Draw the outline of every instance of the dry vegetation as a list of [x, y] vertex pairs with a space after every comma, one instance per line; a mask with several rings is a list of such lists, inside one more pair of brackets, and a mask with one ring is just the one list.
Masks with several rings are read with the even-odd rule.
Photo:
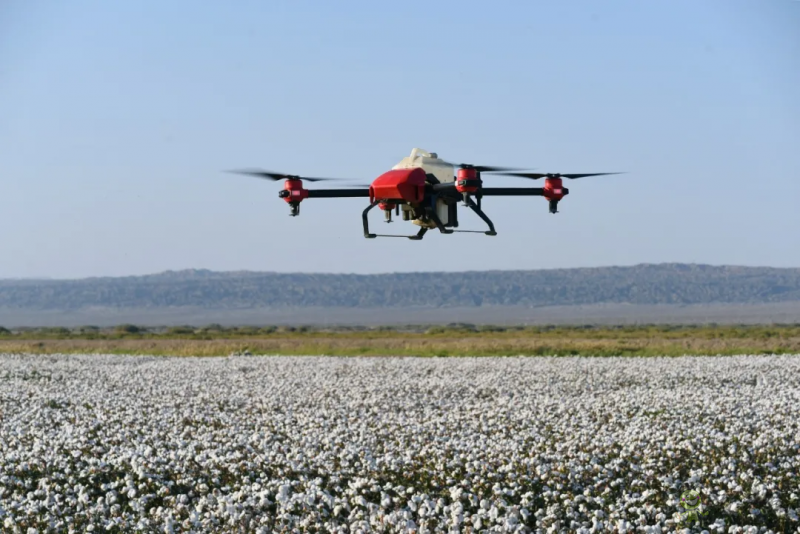
[[32, 329], [0, 334], [0, 351], [35, 353], [98, 353], [211, 356], [224, 355], [247, 350], [254, 354], [316, 355], [408, 355], [431, 356], [470, 355], [480, 356], [503, 355], [634, 355], [779, 354], [800, 352], [800, 325], [742, 326], [526, 327], [509, 328], [466, 325], [420, 329], [331, 329], [256, 327], [223, 328], [216, 325], [204, 328], [182, 327], [148, 330], [130, 325], [122, 325], [113, 329], [102, 330], [89, 327], [78, 329]]

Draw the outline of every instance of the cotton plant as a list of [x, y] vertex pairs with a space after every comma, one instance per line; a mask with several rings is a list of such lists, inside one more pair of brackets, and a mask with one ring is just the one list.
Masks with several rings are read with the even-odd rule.
[[800, 532], [800, 359], [796, 356], [645, 358], [341, 358], [325, 357], [177, 358], [98, 355], [53, 355], [0, 354], [0, 524], [2, 532], [516, 532], [525, 533]]

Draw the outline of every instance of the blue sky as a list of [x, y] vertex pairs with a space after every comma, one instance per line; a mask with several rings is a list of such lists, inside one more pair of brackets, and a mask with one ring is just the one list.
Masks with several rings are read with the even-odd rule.
[[[0, 277], [71, 277], [142, 274], [180, 268], [357, 273], [426, 270], [528, 269], [666, 262], [786, 266], [800, 266], [800, 2], [789, 0], [517, 1], [291, 2], [87, 1], [53, 2], [12, 0], [0, 3], [0, 245]], [[421, 242], [363, 239], [360, 223], [361, 199], [305, 201], [300, 217], [292, 218], [277, 194], [281, 184], [222, 173], [230, 168], [259, 167], [298, 174], [346, 177], [368, 183], [408, 154], [414, 146], [438, 152], [445, 159], [534, 168], [544, 172], [628, 172], [623, 175], [574, 180], [557, 216], [549, 214], [542, 198], [488, 199], [483, 206], [497, 226], [499, 236], [430, 234]], [[541, 185], [535, 182], [499, 177], [491, 180], [497, 186]], [[417, 228], [398, 221], [382, 230], [407, 233]], [[478, 220], [464, 211], [461, 228], [482, 228]]]

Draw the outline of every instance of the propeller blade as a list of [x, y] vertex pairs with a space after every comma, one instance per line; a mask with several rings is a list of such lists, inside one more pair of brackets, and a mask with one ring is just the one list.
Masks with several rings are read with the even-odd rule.
[[344, 180], [346, 179], [334, 178], [330, 178], [308, 177], [293, 175], [262, 170], [235, 170], [227, 172], [238, 174], [248, 175], [275, 181], [290, 179], [298, 179], [311, 182], [322, 181], [331, 181]]
[[533, 179], [534, 180], [549, 176], [545, 173], [527, 173], [512, 172], [508, 173], [501, 173], [508, 176], [519, 177]]
[[574, 179], [592, 176], [599, 176], [606, 175], [621, 174], [620, 172], [606, 173], [569, 174], [553, 173], [520, 173], [515, 172], [511, 173], [502, 173], [504, 175], [531, 179], [552, 178], [563, 178]]
[[368, 188], [372, 185], [368, 184], [344, 184], [336, 186], [339, 187], [344, 187], [363, 188]]
[[472, 168], [479, 172], [500, 172], [521, 170], [517, 168], [503, 167], [498, 166], [476, 165], [465, 163], [455, 163], [443, 160], [445, 164], [460, 168]]
[[559, 175], [565, 178], [574, 179], [585, 177], [596, 176], [611, 175], [618, 174], [622, 174], [619, 172], [613, 172], [611, 173], [601, 173], [579, 174], [567, 174]]
[[488, 173], [497, 172], [502, 172], [519, 170], [521, 169], [515, 168], [495, 166], [483, 166], [479, 165], [473, 167], [480, 172], [490, 172]]

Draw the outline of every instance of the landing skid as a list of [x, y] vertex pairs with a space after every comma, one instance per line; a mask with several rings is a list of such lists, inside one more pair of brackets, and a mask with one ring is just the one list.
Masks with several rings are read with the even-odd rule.
[[406, 238], [412, 240], [421, 240], [424, 235], [428, 229], [423, 227], [417, 234], [413, 235], [406, 235], [384, 234], [365, 234], [365, 238], [387, 237], [402, 238]]
[[[362, 219], [365, 238], [388, 237], [397, 237], [406, 238], [412, 240], [421, 240], [428, 230], [428, 227], [421, 227], [417, 234], [411, 235], [377, 234], [369, 232], [368, 212], [381, 202], [377, 200], [370, 204], [362, 213]], [[445, 233], [451, 233], [454, 231], [446, 229], [439, 218], [433, 210], [425, 210], [433, 220], [440, 232]]]
[[474, 232], [483, 233], [490, 236], [496, 236], [497, 233], [491, 220], [486, 215], [478, 205], [476, 205], [472, 198], [465, 194], [465, 201], [470, 208], [486, 223], [490, 230], [484, 232], [476, 231], [471, 231]]
[[[488, 231], [468, 230], [455, 230], [446, 228], [436, 212], [435, 207], [426, 208], [425, 213], [434, 223], [439, 231], [444, 234], [451, 234], [456, 232], [463, 233], [483, 233], [484, 235], [495, 236], [497, 233], [492, 222], [475, 202], [469, 196], [465, 196], [465, 201], [472, 211], [476, 213], [487, 225], [489, 229]], [[368, 213], [381, 202], [375, 199], [362, 213], [362, 219], [364, 234], [364, 238], [389, 237], [397, 237], [406, 238], [412, 240], [421, 240], [429, 228], [425, 227], [421, 227], [418, 233], [413, 235], [376, 234], [370, 232], [369, 228]], [[431, 202], [432, 206], [436, 205], [437, 195], [434, 195]]]
[[380, 234], [370, 233], [369, 228], [368, 214], [374, 207], [380, 203], [380, 202], [376, 200], [369, 205], [362, 213], [362, 219], [365, 238], [390, 237], [406, 238], [412, 240], [421, 240], [429, 228], [421, 227], [417, 234], [411, 235]]

